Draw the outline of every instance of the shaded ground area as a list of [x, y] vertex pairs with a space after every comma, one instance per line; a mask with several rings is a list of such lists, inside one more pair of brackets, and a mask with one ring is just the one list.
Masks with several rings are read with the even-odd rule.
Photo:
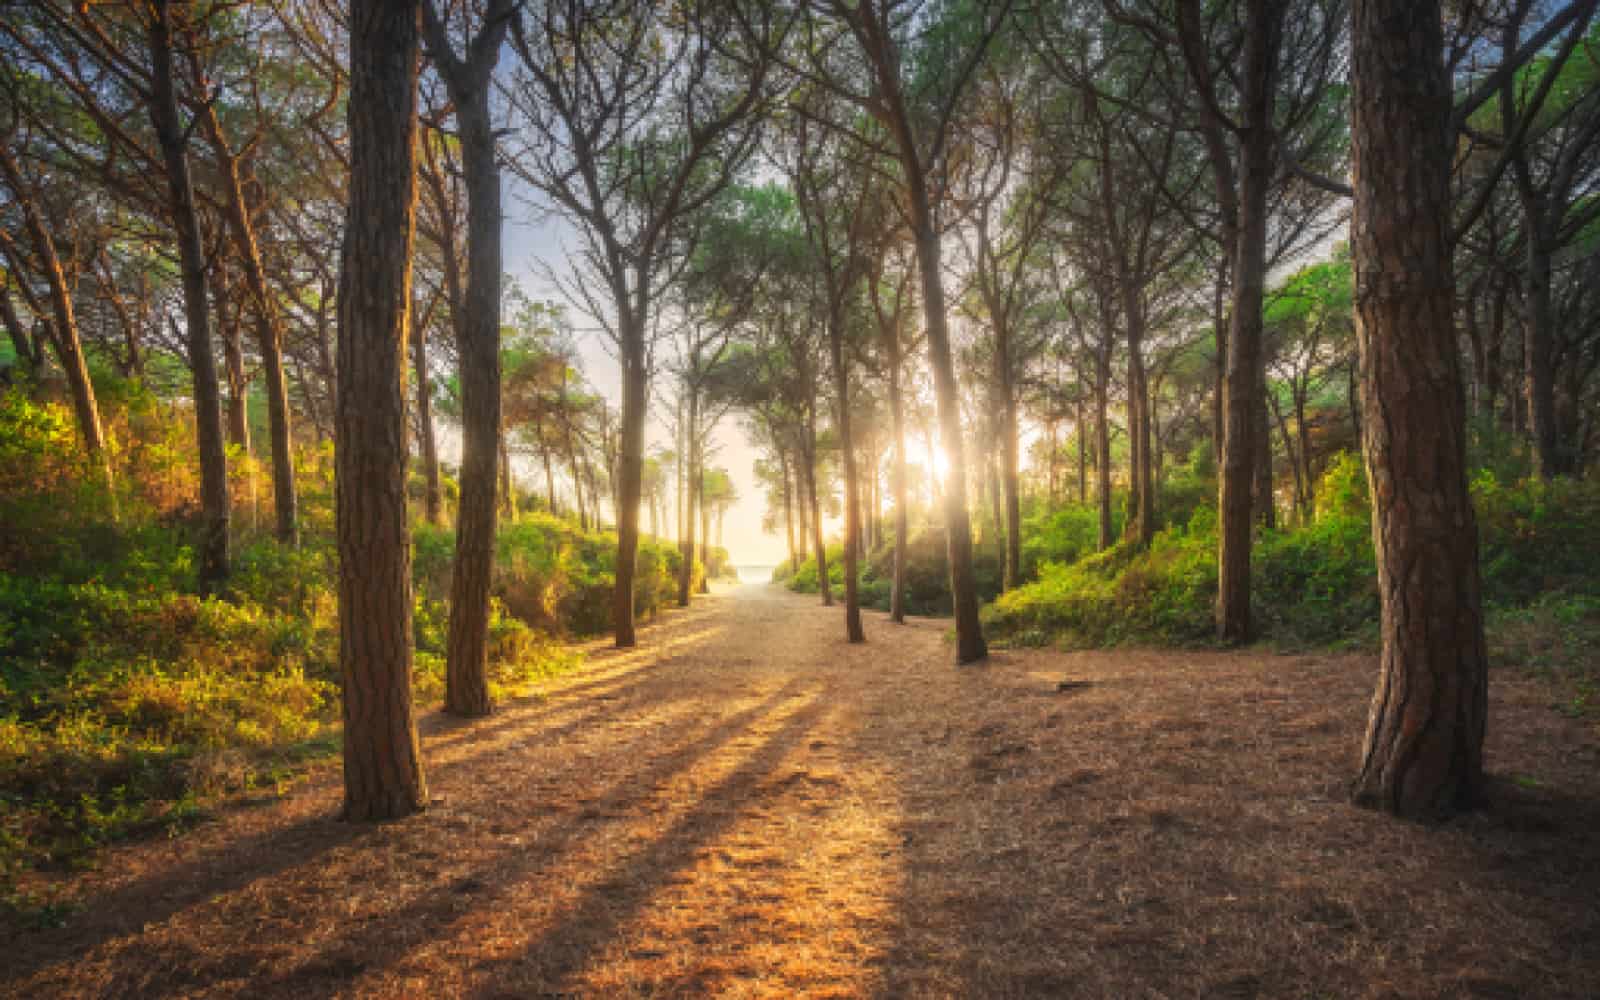
[[1587, 996], [1600, 989], [1600, 763], [1595, 733], [1551, 710], [1548, 689], [1511, 673], [1494, 677], [1490, 761], [1498, 780], [1496, 809], [1431, 831], [1350, 808], [1343, 799], [1373, 680], [1370, 658], [1164, 652], [1004, 652], [980, 669], [955, 669], [939, 622], [895, 626], [868, 614], [869, 644], [845, 646], [838, 611], [767, 588], [740, 588], [645, 630], [639, 651], [595, 650], [589, 667], [479, 723], [425, 720], [432, 809], [412, 820], [371, 828], [337, 822], [338, 771], [328, 766], [289, 796], [238, 809], [179, 840], [121, 847], [73, 887], [87, 906], [60, 930], [0, 930], [0, 990], [15, 996], [675, 996]]

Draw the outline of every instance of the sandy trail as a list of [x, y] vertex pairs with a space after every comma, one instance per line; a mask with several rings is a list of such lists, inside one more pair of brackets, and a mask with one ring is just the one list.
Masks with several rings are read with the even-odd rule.
[[1600, 784], [1595, 733], [1550, 711], [1545, 689], [1517, 676], [1495, 677], [1492, 768], [1504, 776], [1497, 811], [1426, 830], [1350, 808], [1342, 799], [1372, 682], [1369, 658], [1203, 653], [999, 653], [983, 668], [955, 669], [941, 621], [895, 626], [869, 613], [867, 645], [845, 645], [839, 611], [766, 587], [740, 587], [663, 618], [628, 653], [593, 646], [588, 667], [482, 721], [424, 720], [431, 807], [423, 816], [371, 828], [337, 822], [337, 767], [325, 767], [286, 797], [237, 808], [185, 837], [118, 848], [74, 885], [88, 906], [63, 929], [14, 933], [0, 944], [0, 989], [14, 995], [241, 996], [1585, 996], [1600, 985]]

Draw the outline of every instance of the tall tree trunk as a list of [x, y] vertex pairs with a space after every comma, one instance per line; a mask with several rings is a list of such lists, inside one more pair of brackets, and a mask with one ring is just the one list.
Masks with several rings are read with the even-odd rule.
[[781, 447], [776, 450], [783, 478], [783, 504], [785, 535], [791, 570], [798, 570], [799, 563], [795, 541], [795, 528], [793, 506], [793, 493], [788, 459]]
[[1561, 458], [1555, 408], [1555, 385], [1552, 337], [1553, 313], [1551, 298], [1551, 257], [1543, 238], [1536, 211], [1530, 207], [1526, 224], [1526, 275], [1527, 287], [1524, 294], [1524, 387], [1528, 417], [1528, 429], [1533, 442], [1538, 474], [1545, 481], [1567, 471]]
[[1366, 465], [1374, 503], [1373, 530], [1382, 607], [1380, 672], [1354, 792], [1355, 800], [1410, 817], [1430, 817], [1480, 803], [1484, 789], [1483, 750], [1487, 710], [1487, 673], [1480, 599], [1477, 534], [1466, 478], [1465, 406], [1454, 325], [1451, 220], [1451, 80], [1444, 66], [1439, 0], [1356, 0], [1352, 5], [1352, 115], [1354, 211], [1351, 229], [1356, 279], [1356, 324], [1362, 378]]
[[1130, 490], [1129, 521], [1123, 534], [1141, 547], [1148, 547], [1155, 534], [1154, 500], [1151, 477], [1151, 434], [1147, 410], [1148, 392], [1142, 349], [1145, 327], [1144, 304], [1137, 288], [1130, 278], [1123, 282], [1123, 311], [1127, 326], [1128, 344], [1128, 417], [1130, 441]]
[[1088, 432], [1085, 426], [1083, 402], [1081, 393], [1076, 404], [1076, 420], [1074, 431], [1077, 441], [1077, 488], [1079, 504], [1087, 504], [1087, 450]]
[[516, 488], [507, 438], [502, 429], [498, 444], [498, 459], [499, 481], [498, 494], [500, 501], [499, 507], [503, 516], [509, 521], [514, 521], [519, 514]]
[[416, 100], [418, 53], [416, 0], [352, 0], [349, 15], [350, 94], [348, 104], [351, 172], [339, 291], [338, 428], [336, 438], [336, 510], [339, 557], [340, 660], [343, 685], [345, 817], [354, 820], [394, 819], [425, 808], [427, 796], [412, 704], [412, 594], [406, 508], [406, 433], [404, 375], [414, 233]]
[[639, 515], [648, 395], [648, 374], [644, 332], [647, 319], [642, 305], [622, 323], [623, 399], [618, 466], [618, 494], [616, 499], [618, 550], [614, 576], [616, 587], [613, 597], [613, 618], [616, 646], [624, 648], [636, 645], [634, 621], [634, 587], [639, 530]]
[[828, 324], [828, 337], [837, 409], [836, 417], [845, 487], [845, 536], [842, 555], [844, 575], [845, 627], [848, 642], [857, 643], [866, 641], [860, 612], [858, 589], [858, 560], [861, 520], [854, 440], [852, 436], [849, 391], [849, 374], [846, 367], [843, 343], [845, 318], [843, 301], [835, 296]]
[[700, 558], [704, 570], [699, 591], [703, 594], [711, 592], [709, 586], [712, 562], [709, 535], [710, 514], [705, 491], [705, 473], [702, 453], [701, 474], [698, 480], [698, 506], [700, 517]]
[[[489, 108], [491, 58], [481, 70], [456, 63], [445, 74], [455, 106], [468, 206], [466, 308], [457, 315], [456, 332], [461, 398], [462, 450], [447, 658], [446, 711], [474, 718], [492, 711], [487, 679], [488, 631], [496, 533], [496, 471], [502, 449], [500, 334], [501, 281], [503, 271], [501, 185]], [[430, 50], [438, 63], [444, 60], [440, 47], [448, 45], [442, 25], [430, 16]], [[507, 513], [515, 517], [515, 499], [508, 454], [505, 455]]]
[[225, 274], [220, 269], [215, 273], [214, 294], [217, 318], [222, 333], [225, 377], [228, 387], [225, 415], [227, 445], [237, 448], [241, 457], [249, 508], [249, 522], [252, 529], [257, 526], [258, 506], [256, 474], [252, 451], [248, 412], [248, 385], [244, 365], [241, 319], [239, 310], [231, 307], [230, 296]]
[[417, 322], [418, 317], [413, 306], [411, 335], [413, 344], [413, 358], [418, 414], [419, 439], [424, 477], [424, 516], [428, 524], [437, 526], [443, 524], [442, 492], [436, 432], [433, 422], [431, 377], [428, 366], [427, 349], [428, 330], [426, 324]]
[[805, 432], [809, 445], [803, 456], [803, 462], [810, 509], [810, 517], [818, 578], [819, 592], [823, 606], [832, 606], [831, 582], [829, 578], [827, 557], [818, 485], [814, 416], [808, 418], [808, 425]]
[[1112, 501], [1111, 492], [1109, 408], [1109, 347], [1101, 350], [1097, 363], [1094, 415], [1095, 425], [1096, 492], [1099, 528], [1098, 549], [1103, 552], [1113, 545]]
[[924, 181], [919, 172], [910, 176], [911, 214], [923, 293], [924, 321], [934, 381], [942, 445], [948, 462], [947, 481], [943, 484], [944, 516], [957, 638], [957, 662], [965, 665], [986, 658], [988, 649], [982, 631], [974, 570], [970, 519], [967, 504], [967, 469], [958, 386], [955, 378], [942, 279], [940, 236], [934, 225]]
[[1261, 367], [1256, 390], [1254, 439], [1256, 455], [1253, 467], [1253, 479], [1251, 503], [1255, 520], [1267, 529], [1276, 529], [1275, 479], [1270, 431], [1270, 416], [1267, 398], [1268, 390], [1264, 368]]
[[799, 571], [801, 564], [809, 558], [809, 497], [805, 473], [806, 461], [803, 457], [803, 450], [798, 450], [794, 472], [795, 477], [797, 521], [797, 533], [796, 560], [793, 567], [795, 572]]
[[198, 576], [202, 590], [217, 590], [230, 572], [229, 539], [230, 501], [228, 488], [222, 414], [216, 366], [212, 347], [206, 287], [206, 261], [186, 155], [187, 136], [181, 122], [173, 80], [172, 17], [170, 0], [157, 0], [150, 28], [152, 67], [152, 118], [163, 157], [169, 192], [169, 205], [177, 235], [182, 276], [187, 346], [194, 382], [197, 446], [201, 475], [201, 536], [198, 547]]
[[1266, 271], [1267, 195], [1273, 179], [1274, 161], [1271, 129], [1278, 43], [1285, 6], [1265, 0], [1248, 0], [1242, 103], [1246, 129], [1242, 142], [1237, 228], [1233, 235], [1233, 295], [1224, 384], [1223, 441], [1219, 493], [1219, 584], [1216, 611], [1217, 637], [1226, 642], [1244, 642], [1251, 633], [1250, 584], [1251, 572], [1252, 496], [1260, 415], [1257, 389], [1261, 367], [1262, 314]]
[[224, 358], [224, 372], [228, 390], [225, 412], [226, 437], [228, 445], [238, 447], [247, 457], [250, 452], [250, 440], [248, 414], [248, 387], [244, 364], [242, 332], [238, 312], [230, 308], [230, 296], [225, 279], [219, 272], [214, 287], [217, 319], [221, 328]]
[[889, 381], [889, 394], [894, 442], [892, 481], [895, 508], [893, 574], [890, 614], [892, 621], [903, 624], [905, 620], [906, 567], [909, 524], [908, 499], [907, 451], [903, 392], [900, 381], [901, 373], [899, 345], [896, 339], [890, 356]]
[[1018, 409], [1014, 387], [1008, 371], [1001, 386], [1004, 396], [1001, 415], [1001, 445], [1000, 458], [1005, 530], [1004, 537], [1004, 587], [1009, 590], [1021, 585], [1020, 447]]
[[685, 438], [685, 460], [687, 464], [685, 480], [679, 548], [682, 555], [678, 586], [678, 602], [680, 607], [691, 606], [692, 572], [695, 556], [695, 505], [700, 493], [701, 471], [699, 467], [697, 442], [698, 404], [698, 391], [692, 385], [688, 394], [688, 428]]

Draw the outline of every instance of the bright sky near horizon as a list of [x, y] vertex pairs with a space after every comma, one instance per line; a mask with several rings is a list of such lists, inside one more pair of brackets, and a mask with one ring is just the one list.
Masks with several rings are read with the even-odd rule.
[[[784, 538], [761, 532], [765, 503], [754, 477], [753, 463], [759, 456], [739, 425], [739, 414], [725, 416], [714, 437], [715, 453], [707, 459], [710, 464], [727, 468], [740, 498], [725, 517], [723, 541], [734, 563], [756, 565], [776, 564], [787, 556]], [[508, 209], [504, 231], [506, 271], [534, 298], [562, 300], [558, 291], [546, 278], [547, 268], [563, 274], [567, 247], [576, 244], [577, 237], [566, 220], [556, 215], [539, 215], [508, 177]], [[606, 336], [576, 309], [571, 309], [584, 372], [591, 384], [614, 405], [621, 405], [620, 369]], [[671, 445], [670, 433], [652, 409], [652, 420], [647, 429], [647, 450], [657, 444]]]

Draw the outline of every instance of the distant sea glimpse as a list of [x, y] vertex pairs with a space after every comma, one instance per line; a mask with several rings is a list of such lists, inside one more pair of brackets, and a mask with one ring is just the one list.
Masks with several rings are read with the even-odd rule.
[[776, 564], [740, 565], [736, 564], [734, 568], [741, 583], [748, 584], [761, 584], [770, 582]]

